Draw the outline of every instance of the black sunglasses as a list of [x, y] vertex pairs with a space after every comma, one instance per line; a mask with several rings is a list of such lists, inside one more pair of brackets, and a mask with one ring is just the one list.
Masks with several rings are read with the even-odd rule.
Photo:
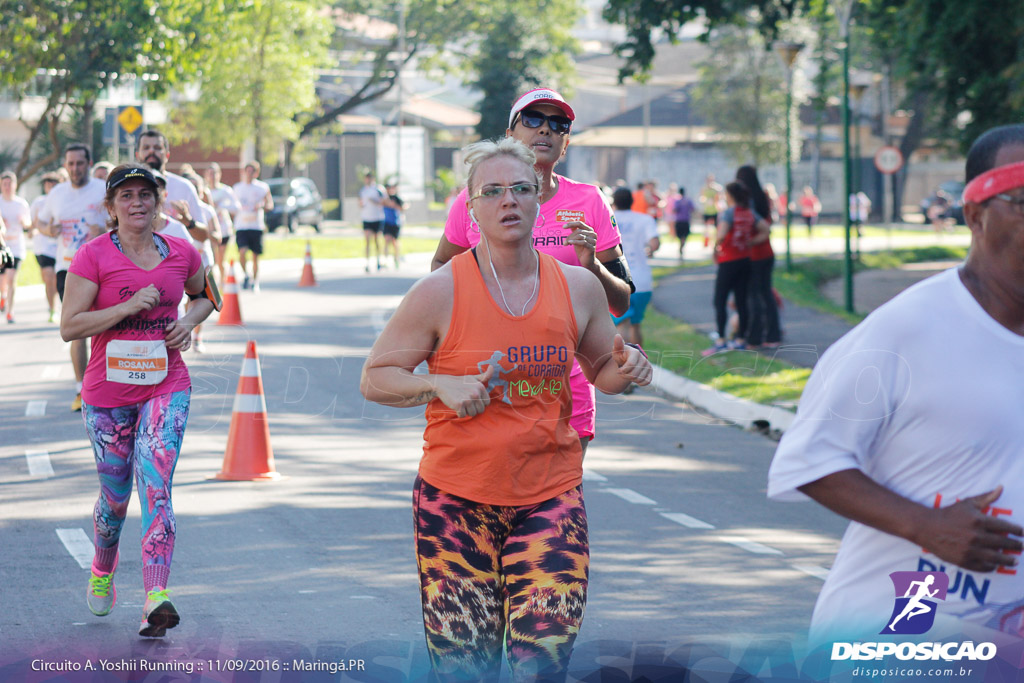
[[568, 117], [557, 115], [546, 115], [535, 110], [524, 110], [519, 113], [518, 120], [522, 122], [525, 127], [533, 129], [541, 127], [546, 120], [551, 131], [557, 134], [566, 134], [571, 131], [572, 122]]

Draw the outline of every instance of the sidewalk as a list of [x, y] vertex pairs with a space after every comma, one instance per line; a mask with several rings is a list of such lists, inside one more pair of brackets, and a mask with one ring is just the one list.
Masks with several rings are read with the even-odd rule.
[[[813, 367], [825, 350], [852, 328], [852, 324], [836, 316], [784, 301], [780, 316], [784, 333], [782, 346], [769, 352], [775, 357], [801, 367]], [[702, 333], [709, 335], [716, 328], [712, 301], [717, 267], [712, 265], [685, 269], [661, 279], [653, 292], [652, 304], [658, 311], [689, 324]], [[686, 401], [716, 417], [732, 420], [747, 426], [758, 420], [768, 421], [773, 429], [785, 430], [792, 421], [793, 413], [778, 407], [760, 405], [720, 392], [659, 368], [655, 380], [655, 387], [678, 400]], [[865, 271], [855, 274], [853, 287], [855, 308], [860, 312], [870, 312], [916, 282], [957, 264], [948, 261], [922, 264], [909, 264], [901, 269]], [[926, 234], [897, 234], [895, 230], [892, 237], [864, 238], [860, 246], [864, 252], [896, 247], [931, 246], [964, 246], [969, 244], [970, 235], [947, 235], [939, 238]], [[791, 243], [794, 255], [801, 257], [813, 254], [842, 253], [842, 239], [827, 239], [794, 239]], [[670, 238], [651, 261], [654, 266], [675, 266], [680, 262], [675, 257], [677, 243]], [[841, 305], [844, 297], [843, 280], [829, 282], [822, 292]], [[687, 244], [686, 259], [695, 261], [710, 259], [710, 249]], [[776, 255], [776, 271], [784, 267], [784, 240], [772, 239]]]

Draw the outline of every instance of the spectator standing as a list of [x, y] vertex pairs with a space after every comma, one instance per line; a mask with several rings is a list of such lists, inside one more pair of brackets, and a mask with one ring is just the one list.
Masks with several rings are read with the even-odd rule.
[[749, 326], [746, 340], [748, 347], [758, 347], [775, 348], [779, 346], [781, 339], [779, 315], [772, 284], [772, 277], [775, 261], [775, 257], [770, 240], [770, 229], [773, 213], [770, 197], [760, 184], [755, 167], [747, 165], [737, 169], [736, 180], [744, 184], [751, 194], [750, 207], [755, 214], [763, 218], [766, 224], [765, 230], [751, 239], [750, 266], [750, 278], [748, 290], [748, 304]]
[[[714, 253], [718, 265], [713, 300], [716, 317], [717, 337], [713, 346], [702, 352], [705, 356], [731, 349], [744, 349], [748, 325], [748, 304], [747, 297], [750, 274], [750, 258], [751, 242], [756, 235], [767, 230], [767, 222], [750, 209], [750, 191], [741, 183], [734, 181], [728, 184], [725, 189], [728, 208], [719, 216]], [[733, 338], [729, 339], [727, 328], [728, 318], [727, 305], [730, 293], [733, 295], [738, 317], [738, 327]]]

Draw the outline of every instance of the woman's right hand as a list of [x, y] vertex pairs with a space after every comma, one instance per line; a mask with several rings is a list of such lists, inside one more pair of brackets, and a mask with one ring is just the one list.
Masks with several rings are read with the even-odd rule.
[[127, 316], [132, 316], [142, 312], [151, 310], [158, 305], [160, 298], [160, 292], [154, 285], [150, 284], [136, 292], [124, 305], [128, 311]]
[[494, 366], [488, 366], [484, 372], [476, 375], [457, 376], [453, 375], [440, 375], [435, 377], [434, 393], [445, 405], [456, 413], [457, 417], [473, 417], [483, 412], [490, 403], [489, 391], [487, 386], [494, 372]]

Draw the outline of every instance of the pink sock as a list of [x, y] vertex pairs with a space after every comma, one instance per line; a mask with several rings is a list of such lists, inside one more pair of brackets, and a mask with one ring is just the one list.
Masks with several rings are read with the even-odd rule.
[[92, 569], [98, 573], [103, 574], [109, 574], [115, 566], [118, 553], [118, 546], [115, 545], [109, 548], [96, 548], [92, 564]]
[[170, 567], [165, 565], [157, 564], [148, 564], [143, 567], [144, 588], [147, 593], [156, 588], [167, 588], [170, 571]]

